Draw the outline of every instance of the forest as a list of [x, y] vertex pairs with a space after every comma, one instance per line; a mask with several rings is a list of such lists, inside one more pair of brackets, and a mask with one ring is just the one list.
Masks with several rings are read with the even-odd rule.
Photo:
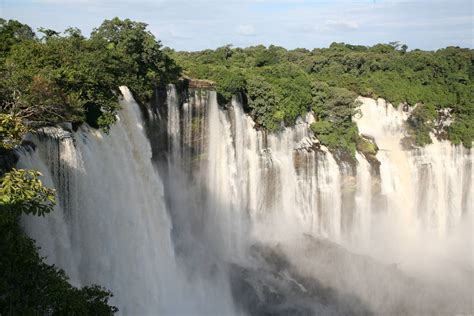
[[[357, 105], [354, 101], [358, 95], [374, 98], [383, 98], [395, 105], [404, 104], [416, 107], [409, 120], [415, 146], [421, 146], [431, 143], [430, 132], [435, 132], [439, 137], [448, 139], [455, 144], [462, 144], [470, 149], [474, 137], [474, 97], [473, 93], [474, 53], [472, 49], [449, 47], [435, 51], [409, 50], [406, 45], [394, 42], [386, 44], [378, 44], [370, 47], [340, 43], [332, 43], [329, 48], [303, 49], [288, 50], [277, 46], [259, 46], [244, 48], [235, 48], [229, 45], [212, 50], [196, 52], [178, 52], [167, 50], [183, 69], [183, 74], [192, 78], [215, 80], [221, 103], [227, 102], [233, 94], [240, 92], [247, 94], [250, 112], [261, 127], [274, 132], [284, 126], [290, 126], [295, 123], [297, 117], [313, 110], [317, 120], [312, 128], [323, 144], [332, 149], [341, 149], [353, 151], [357, 142], [357, 130], [351, 119], [357, 112]], [[443, 130], [435, 131], [444, 110], [447, 110], [453, 123]]]
[[[332, 151], [341, 151], [354, 155], [356, 150], [374, 153], [375, 149], [360, 135], [352, 118], [359, 114], [357, 96], [383, 98], [396, 105], [403, 104], [415, 107], [408, 121], [413, 146], [424, 146], [431, 142], [430, 134], [470, 148], [474, 139], [474, 50], [465, 48], [449, 47], [435, 51], [409, 50], [407, 46], [396, 42], [375, 45], [370, 47], [335, 43], [326, 48], [288, 50], [277, 46], [240, 48], [229, 45], [199, 52], [179, 52], [163, 46], [143, 23], [115, 18], [106, 20], [86, 38], [79, 29], [70, 28], [62, 32], [40, 28], [36, 33], [30, 26], [14, 20], [0, 20], [0, 254], [0, 315], [39, 313], [57, 315], [62, 314], [81, 315], [85, 314], [108, 315], [118, 310], [108, 302], [113, 293], [97, 285], [80, 288], [71, 285], [64, 271], [47, 264], [39, 254], [34, 242], [22, 232], [20, 221], [22, 214], [44, 216], [53, 211], [56, 200], [55, 192], [43, 186], [38, 171], [14, 169], [15, 149], [21, 146], [25, 135], [40, 127], [69, 122], [75, 127], [86, 123], [107, 132], [114, 123], [118, 109], [119, 86], [127, 85], [139, 103], [147, 103], [152, 99], [158, 86], [184, 79], [205, 79], [214, 82], [221, 106], [225, 106], [235, 94], [242, 94], [246, 102], [246, 109], [260, 128], [270, 133], [278, 133], [283, 127], [293, 125], [298, 117], [312, 110], [316, 119], [311, 128], [320, 142]], [[440, 120], [449, 120], [451, 124], [440, 124]]]

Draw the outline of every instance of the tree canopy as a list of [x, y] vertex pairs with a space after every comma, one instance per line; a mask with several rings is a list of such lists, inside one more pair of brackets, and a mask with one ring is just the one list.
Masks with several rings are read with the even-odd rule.
[[20, 116], [29, 122], [38, 125], [46, 125], [67, 121], [79, 124], [87, 122], [94, 127], [100, 127], [107, 130], [115, 120], [115, 115], [119, 107], [118, 100], [119, 86], [126, 85], [131, 89], [138, 101], [146, 102], [151, 99], [156, 85], [177, 80], [181, 69], [163, 52], [161, 44], [146, 28], [147, 24], [114, 18], [106, 21], [93, 31], [90, 38], [85, 38], [77, 28], [70, 28], [61, 33], [51, 30], [39, 30], [45, 35], [39, 38], [28, 26], [16, 21], [0, 20], [0, 38], [4, 39], [0, 48], [0, 104], [2, 112]]
[[[215, 80], [222, 101], [226, 102], [237, 91], [249, 94], [249, 105], [257, 123], [269, 130], [278, 130], [282, 124], [293, 125], [297, 117], [311, 110], [315, 111], [318, 120], [313, 129], [322, 142], [333, 148], [337, 147], [352, 150], [357, 141], [352, 135], [357, 133], [357, 128], [350, 120], [350, 114], [357, 106], [352, 102], [339, 102], [360, 95], [375, 98], [382, 97], [396, 106], [401, 103], [419, 106], [408, 122], [416, 145], [424, 145], [431, 142], [429, 134], [433, 129], [441, 109], [449, 109], [452, 123], [442, 134], [454, 143], [470, 147], [474, 139], [474, 50], [465, 48], [449, 47], [435, 51], [408, 50], [406, 45], [396, 42], [378, 44], [371, 47], [341, 43], [332, 43], [329, 48], [287, 50], [281, 47], [271, 45], [267, 47], [262, 45], [245, 48], [233, 48], [229, 45], [217, 49], [197, 52], [170, 52], [188, 77]], [[323, 90], [314, 87], [326, 85]], [[263, 90], [256, 96], [257, 90]]]

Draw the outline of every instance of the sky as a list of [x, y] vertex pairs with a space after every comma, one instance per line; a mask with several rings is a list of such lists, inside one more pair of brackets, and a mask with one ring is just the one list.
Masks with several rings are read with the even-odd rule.
[[398, 41], [408, 45], [409, 49], [433, 50], [448, 46], [457, 46], [473, 48], [474, 36], [474, 19], [473, 14], [474, 0], [396, 0], [390, 1], [374, 0], [212, 0], [30, 0], [0, 0], [0, 17], [7, 19], [16, 19], [35, 28], [43, 27], [61, 31], [71, 26], [79, 27], [86, 36], [105, 19], [110, 19], [117, 16], [147, 23], [151, 32], [165, 45], [174, 49], [192, 51], [218, 47], [229, 44], [240, 47], [244, 47], [261, 44], [268, 45], [272, 44], [291, 49], [301, 47], [311, 49], [317, 47], [327, 47], [333, 42], [342, 42], [361, 45], [368, 45]]

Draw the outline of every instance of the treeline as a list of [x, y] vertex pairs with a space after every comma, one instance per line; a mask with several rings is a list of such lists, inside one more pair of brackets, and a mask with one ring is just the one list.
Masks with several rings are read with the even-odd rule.
[[472, 49], [450, 47], [435, 51], [407, 50], [407, 46], [396, 43], [380, 44], [371, 47], [334, 43], [329, 48], [288, 50], [275, 46], [258, 46], [246, 48], [234, 48], [229, 45], [217, 49], [197, 52], [170, 52], [189, 77], [214, 80], [223, 103], [237, 92], [248, 94], [251, 112], [261, 126], [272, 131], [280, 129], [281, 125], [293, 125], [297, 117], [312, 109], [317, 115], [318, 121], [313, 128], [323, 143], [334, 149], [353, 150], [357, 140], [354, 134], [355, 124], [349, 122], [357, 105], [349, 100], [359, 95], [375, 98], [381, 97], [396, 105], [403, 103], [418, 106], [409, 121], [413, 139], [418, 146], [432, 142], [428, 134], [435, 128], [440, 109], [448, 109], [453, 123], [437, 134], [454, 142], [471, 148], [474, 137], [474, 98], [473, 94], [474, 54]]
[[146, 28], [146, 24], [116, 18], [104, 21], [87, 39], [77, 28], [70, 28], [61, 33], [48, 29], [39, 29], [38, 35], [29, 26], [14, 20], [0, 20], [0, 315], [110, 315], [118, 310], [109, 303], [112, 293], [97, 285], [76, 288], [70, 284], [64, 271], [47, 264], [39, 254], [34, 242], [21, 229], [19, 221], [23, 214], [45, 216], [53, 210], [56, 201], [55, 192], [43, 186], [38, 171], [13, 169], [13, 152], [22, 142], [24, 136], [39, 127], [69, 121], [76, 127], [85, 122], [92, 126], [107, 131], [116, 120], [116, 114], [119, 109], [119, 86], [128, 85], [138, 102], [149, 102], [157, 85], [176, 81], [180, 75], [180, 69], [162, 49], [161, 44]]
[[3, 113], [14, 114], [37, 124], [52, 124], [65, 121], [79, 124], [86, 122], [92, 126], [108, 129], [115, 120], [115, 115], [119, 107], [118, 100], [119, 86], [124, 85], [128, 86], [139, 101], [146, 102], [151, 98], [157, 83], [176, 81], [181, 71], [161, 48], [161, 44], [146, 28], [147, 24], [114, 18], [103, 22], [101, 26], [93, 30], [90, 38], [84, 37], [78, 28], [70, 28], [61, 33], [47, 29], [39, 29], [39, 35], [34, 33], [30, 27], [17, 21], [0, 20], [0, 105]]

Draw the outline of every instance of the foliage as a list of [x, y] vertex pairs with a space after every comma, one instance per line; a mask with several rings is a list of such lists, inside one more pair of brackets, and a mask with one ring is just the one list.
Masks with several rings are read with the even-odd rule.
[[455, 144], [464, 144], [467, 148], [471, 148], [474, 141], [474, 129], [472, 128], [474, 125], [474, 118], [472, 115], [468, 115], [458, 114], [455, 121], [448, 127], [449, 135], [449, 139]]
[[90, 41], [99, 47], [105, 47], [111, 55], [115, 57], [121, 69], [116, 69], [120, 85], [127, 85], [141, 101], [149, 101], [154, 93], [154, 88], [160, 83], [172, 82], [176, 80], [180, 73], [180, 69], [169, 56], [161, 50], [162, 45], [154, 36], [151, 32], [147, 31], [147, 24], [139, 22], [135, 22], [128, 19], [122, 20], [116, 17], [111, 20], [106, 20], [97, 28], [92, 32]]
[[244, 91], [246, 84], [244, 75], [237, 69], [223, 69], [219, 72], [215, 73], [219, 81], [219, 85], [217, 87], [217, 92], [221, 98], [220, 101], [225, 103], [229, 101], [233, 96], [238, 94], [243, 91]]
[[22, 231], [17, 221], [0, 221], [0, 279], [0, 315], [110, 315], [117, 311], [116, 307], [109, 305], [108, 300], [113, 296], [110, 292], [96, 285], [80, 288], [72, 287], [64, 271], [45, 263], [43, 258], [38, 255], [38, 248], [34, 245], [34, 241], [26, 236]]
[[4, 212], [10, 213], [9, 217], [16, 217], [22, 214], [29, 214], [43, 216], [48, 213], [51, 212], [55, 203], [55, 197], [54, 190], [44, 187], [39, 177], [41, 173], [33, 170], [13, 169], [1, 179], [0, 194], [0, 209]]
[[359, 104], [356, 100], [356, 94], [344, 88], [335, 87], [331, 87], [326, 84], [327, 83], [315, 81], [312, 86], [312, 109], [316, 116], [321, 119], [326, 119], [333, 122], [350, 121], [354, 115], [358, 114], [358, 109]]
[[357, 139], [358, 141], [358, 130], [356, 124], [352, 121], [352, 117], [358, 113], [357, 109], [359, 105], [357, 101], [355, 101], [356, 95], [345, 88], [331, 87], [323, 82], [316, 81], [312, 85], [312, 109], [317, 121], [312, 124], [311, 128], [322, 144], [326, 146], [331, 150], [342, 150], [350, 153], [355, 154]]
[[4, 58], [9, 52], [12, 46], [20, 42], [25, 40], [29, 40], [34, 39], [35, 35], [32, 29], [27, 25], [21, 23], [15, 20], [5, 20], [0, 18], [0, 60]]
[[358, 137], [358, 139], [356, 145], [357, 150], [365, 156], [367, 157], [370, 156], [374, 157], [377, 153], [378, 152], [378, 148], [375, 143], [363, 137]]
[[[287, 50], [281, 47], [274, 46], [266, 47], [261, 45], [245, 48], [234, 48], [228, 45], [214, 50], [206, 50], [199, 52], [169, 52], [181, 67], [186, 75], [195, 78], [212, 80], [216, 82], [219, 93], [227, 98], [236, 92], [241, 92], [255, 94], [258, 90], [267, 89], [267, 92], [259, 91], [258, 98], [252, 97], [249, 101], [253, 115], [260, 125], [271, 130], [278, 129], [281, 123], [288, 125], [294, 124], [297, 117], [311, 109], [322, 115], [319, 120], [331, 122], [333, 128], [349, 128], [347, 131], [340, 130], [331, 135], [321, 136], [329, 143], [346, 149], [355, 148], [357, 137], [352, 137], [354, 126], [348, 122], [351, 113], [358, 115], [352, 102], [339, 102], [347, 99], [348, 93], [376, 98], [381, 97], [396, 105], [403, 103], [414, 105], [421, 102], [426, 108], [438, 110], [451, 107], [454, 121], [443, 135], [455, 143], [462, 143], [469, 148], [474, 138], [474, 86], [473, 82], [474, 70], [472, 63], [474, 59], [474, 50], [465, 48], [449, 47], [435, 51], [408, 50], [406, 45], [396, 42], [385, 44], [378, 44], [371, 47], [336, 43], [331, 44], [329, 48], [315, 49], [311, 51], [304, 49]], [[420, 119], [416, 111], [411, 119], [412, 134], [418, 144], [426, 144], [428, 140], [427, 136], [433, 127], [432, 120]], [[321, 135], [325, 134], [326, 123], [316, 123], [315, 128]], [[235, 85], [225, 80], [237, 73], [240, 81]], [[319, 92], [315, 92], [315, 84], [328, 86]], [[328, 100], [332, 103], [326, 106], [322, 104]], [[337, 118], [336, 122], [330, 118]]]
[[28, 131], [27, 127], [22, 123], [21, 119], [8, 114], [0, 114], [0, 149], [5, 149], [7, 150], [12, 149], [20, 144], [24, 136]]
[[10, 55], [6, 58], [3, 78], [4, 86], [10, 87], [4, 94], [2, 99], [3, 107], [31, 122], [37, 122], [41, 124], [52, 124], [63, 121], [84, 122], [86, 109], [92, 104], [101, 107], [107, 107], [111, 111], [117, 107], [116, 95], [112, 92], [111, 79], [101, 73], [100, 67], [106, 66], [104, 60], [100, 58], [95, 50], [86, 42], [85, 38], [76, 33], [67, 33], [64, 37], [54, 36], [46, 38], [42, 41], [36, 40], [23, 41], [12, 47]]
[[279, 127], [279, 122], [282, 119], [278, 117], [278, 107], [279, 101], [276, 94], [271, 85], [262, 78], [251, 78], [247, 83], [248, 104], [255, 119], [257, 124], [271, 131], [276, 131]]
[[[150, 32], [146, 30], [146, 24], [115, 18], [106, 21], [93, 32], [90, 39], [85, 38], [78, 29], [70, 28], [61, 34], [52, 30], [39, 30], [46, 35], [39, 39], [27, 31], [28, 27], [16, 21], [8, 21], [0, 20], [0, 37], [5, 38], [9, 44], [0, 48], [6, 58], [0, 60], [0, 102], [1, 112], [14, 114], [36, 125], [47, 125], [67, 121], [79, 124], [87, 121], [92, 127], [100, 127], [107, 131], [115, 121], [115, 113], [119, 109], [118, 98], [120, 84], [129, 86], [139, 101], [148, 102], [151, 98], [156, 85], [178, 79], [180, 70], [169, 56], [161, 50], [161, 45]], [[10, 30], [22, 29], [22, 32]]]
[[436, 109], [433, 105], [429, 104], [428, 105], [420, 104], [413, 110], [408, 120], [408, 123], [410, 127], [410, 133], [414, 136], [415, 142], [418, 146], [423, 146], [432, 143], [430, 133], [434, 126], [435, 121], [438, 115]]
[[357, 128], [354, 124], [344, 123], [338, 125], [332, 122], [323, 120], [321, 121], [317, 121], [311, 124], [311, 128], [322, 144], [329, 148], [331, 150], [341, 150], [349, 153], [353, 155], [355, 154], [356, 147], [356, 143], [358, 136], [358, 132]]

